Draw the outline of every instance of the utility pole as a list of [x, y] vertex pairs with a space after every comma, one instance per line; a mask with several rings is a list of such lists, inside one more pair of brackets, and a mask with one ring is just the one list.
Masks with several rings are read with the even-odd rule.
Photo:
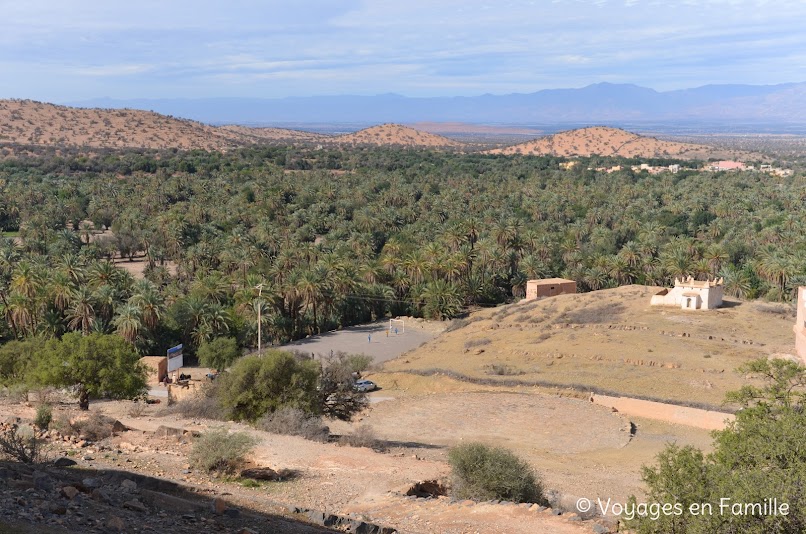
[[258, 298], [257, 302], [258, 308], [258, 357], [262, 356], [262, 318], [261, 314], [262, 308], [262, 304], [261, 295], [262, 297], [263, 282], [254, 287], [259, 290]]

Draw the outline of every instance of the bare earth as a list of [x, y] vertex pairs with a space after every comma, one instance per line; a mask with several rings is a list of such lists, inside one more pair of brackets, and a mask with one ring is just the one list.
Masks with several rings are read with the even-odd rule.
[[[329, 135], [279, 128], [253, 128], [233, 125], [218, 127], [141, 110], [91, 109], [66, 107], [26, 100], [0, 100], [0, 144], [8, 145], [23, 154], [25, 145], [40, 145], [56, 147], [182, 149], [224, 150], [259, 144], [303, 144], [313, 146], [386, 146], [466, 151], [481, 148], [477, 143], [466, 143], [435, 134], [435, 128], [447, 128], [444, 133], [462, 131], [466, 134], [527, 135], [534, 133], [530, 130], [455, 124], [423, 123], [421, 129], [395, 124], [378, 125], [351, 134]], [[594, 127], [563, 132], [507, 147], [490, 150], [489, 154], [579, 156], [597, 155], [647, 158], [656, 157], [669, 157], [685, 159], [760, 159], [760, 154], [725, 147], [719, 148], [705, 145], [661, 140], [637, 135], [617, 128]]]
[[756, 159], [760, 156], [749, 152], [724, 150], [718, 151], [710, 146], [661, 140], [636, 134], [616, 128], [598, 126], [558, 133], [516, 145], [488, 151], [489, 154], [524, 155], [586, 156], [596, 155], [609, 156], [619, 156], [631, 158], [653, 158], [664, 157], [686, 159], [730, 158], [745, 159]]
[[[200, 432], [219, 423], [160, 415], [160, 407], [148, 406], [146, 414], [133, 418], [127, 415], [131, 402], [97, 402], [90, 409], [112, 415], [133, 429], [103, 442], [109, 452], [98, 451], [95, 444], [82, 448], [74, 444], [62, 443], [53, 446], [53, 454], [71, 456], [78, 461], [80, 468], [117, 469], [149, 475], [194, 487], [197, 494], [221, 497], [237, 507], [267, 514], [278, 514], [278, 505], [306, 507], [395, 527], [399, 532], [424, 533], [438, 532], [453, 533], [477, 532], [502, 533], [516, 532], [565, 534], [590, 532], [591, 524], [568, 521], [568, 516], [554, 516], [550, 513], [513, 505], [474, 504], [469, 502], [453, 503], [446, 498], [425, 500], [404, 497], [403, 493], [415, 482], [444, 478], [447, 473], [443, 448], [428, 457], [418, 448], [393, 446], [386, 454], [363, 448], [341, 447], [335, 444], [321, 444], [295, 437], [272, 435], [238, 424], [227, 425], [233, 430], [245, 431], [256, 436], [259, 442], [251, 459], [252, 465], [291, 469], [298, 473], [298, 478], [284, 482], [264, 483], [256, 487], [247, 487], [190, 470], [186, 459], [191, 447], [190, 438], [159, 437], [153, 433], [160, 425]], [[0, 416], [14, 415], [29, 418], [33, 416], [33, 408], [4, 403], [0, 405]], [[249, 526], [256, 532], [275, 532], [258, 524]], [[57, 406], [56, 417], [66, 408]]]
[[413, 128], [396, 124], [385, 124], [375, 126], [350, 134], [341, 135], [334, 139], [338, 144], [351, 145], [368, 145], [414, 147], [447, 148], [458, 149], [465, 147], [463, 143], [438, 135], [417, 130]]

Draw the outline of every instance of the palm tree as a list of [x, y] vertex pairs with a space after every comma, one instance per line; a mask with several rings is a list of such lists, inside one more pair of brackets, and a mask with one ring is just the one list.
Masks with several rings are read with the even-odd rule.
[[129, 343], [134, 344], [143, 325], [141, 311], [137, 306], [130, 303], [128, 303], [119, 307], [115, 318], [113, 322], [116, 333], [123, 337]]
[[129, 299], [129, 303], [138, 308], [140, 312], [143, 324], [153, 332], [157, 327], [164, 311], [165, 307], [165, 303], [163, 297], [154, 286], [147, 288], [142, 288], [138, 291]]
[[67, 311], [68, 327], [73, 330], [81, 330], [84, 335], [88, 335], [95, 320], [95, 305], [93, 295], [91, 289], [86, 286], [80, 286], [71, 293], [70, 305]]

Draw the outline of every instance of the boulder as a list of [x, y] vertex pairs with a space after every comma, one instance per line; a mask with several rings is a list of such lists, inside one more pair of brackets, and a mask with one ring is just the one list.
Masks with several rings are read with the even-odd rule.
[[54, 490], [55, 486], [54, 480], [47, 474], [43, 472], [39, 471], [34, 471], [32, 475], [32, 479], [33, 487], [38, 490], [45, 491], [49, 492]]
[[160, 425], [155, 431], [155, 436], [160, 437], [166, 438], [170, 437], [178, 439], [182, 437], [184, 433], [183, 429], [171, 427]]
[[124, 520], [117, 516], [111, 516], [106, 523], [106, 527], [111, 530], [116, 531], [122, 531], [126, 528], [126, 524]]
[[79, 494], [79, 490], [72, 486], [66, 486], [62, 488], [61, 489], [61, 493], [67, 498], [72, 500], [75, 496]]
[[267, 467], [260, 468], [255, 468], [245, 469], [241, 471], [240, 476], [242, 478], [257, 480], [274, 481], [279, 481], [286, 480], [293, 477], [293, 472], [288, 470], [280, 470], [276, 471]]
[[60, 457], [54, 461], [54, 467], [69, 467], [77, 465], [77, 462], [67, 457]]
[[123, 504], [123, 507], [136, 511], [141, 512], [147, 512], [148, 508], [141, 502], [137, 499], [133, 499], [128, 501]]

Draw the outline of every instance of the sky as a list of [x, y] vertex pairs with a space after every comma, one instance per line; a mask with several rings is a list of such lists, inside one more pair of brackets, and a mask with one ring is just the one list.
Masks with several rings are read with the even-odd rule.
[[534, 92], [542, 89], [580, 87], [599, 82], [630, 83], [662, 91], [725, 83], [768, 84], [806, 81], [806, 0], [307, 0], [13, 0], [0, 2], [0, 98], [25, 98], [60, 103], [103, 97], [118, 99], [146, 98], [279, 97], [347, 94], [360, 95], [395, 93], [410, 96], [464, 96]]

